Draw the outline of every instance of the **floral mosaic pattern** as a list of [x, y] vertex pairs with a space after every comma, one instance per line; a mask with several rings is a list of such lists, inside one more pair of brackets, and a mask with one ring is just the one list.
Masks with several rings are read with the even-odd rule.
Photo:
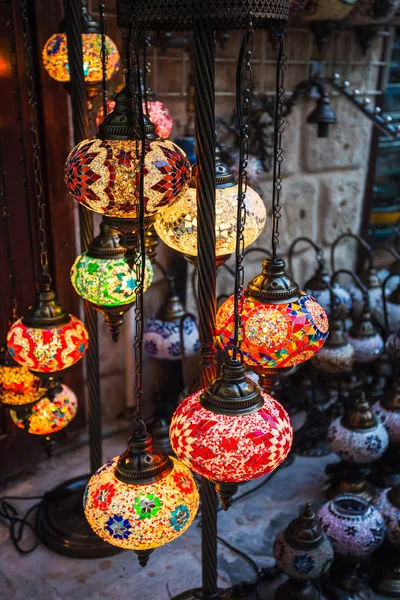
[[[154, 358], [170, 360], [177, 360], [182, 358], [182, 352], [180, 334], [180, 320], [170, 322], [164, 321], [154, 318], [149, 318], [145, 320], [143, 340], [144, 347], [148, 354]], [[191, 318], [184, 319], [183, 328], [184, 352], [184, 356], [191, 356], [198, 352], [200, 347], [198, 337], [198, 330], [196, 325]]]
[[355, 350], [355, 363], [366, 363], [373, 362], [376, 358], [382, 354], [384, 347], [384, 342], [380, 334], [376, 333], [374, 336], [367, 338], [355, 338], [348, 334], [348, 339], [350, 343], [351, 343]]
[[379, 494], [374, 501], [374, 505], [383, 517], [386, 527], [386, 537], [391, 543], [400, 547], [400, 508], [392, 504], [388, 496], [389, 490], [386, 490]]
[[86, 351], [89, 342], [88, 333], [82, 322], [72, 315], [68, 323], [50, 328], [34, 328], [24, 325], [21, 318], [11, 326], [7, 336], [7, 344], [9, 352], [16, 362], [34, 371], [41, 372], [54, 372], [63, 370], [71, 366], [80, 360]]
[[289, 544], [286, 540], [284, 534], [284, 529], [277, 534], [275, 539], [273, 548], [274, 556], [278, 566], [288, 575], [296, 579], [307, 580], [317, 578], [326, 572], [329, 568], [333, 560], [334, 555], [332, 546], [325, 535], [319, 545], [312, 550], [306, 550], [297, 548]]
[[[328, 336], [328, 320], [325, 312], [311, 296], [302, 292], [299, 301], [286, 304], [269, 305], [261, 302], [251, 297], [244, 297], [242, 316], [244, 331], [241, 347], [244, 355], [244, 360], [247, 365], [271, 368], [280, 368], [293, 366], [309, 359], [320, 350]], [[234, 313], [233, 309], [234, 299], [232, 295], [220, 307], [217, 313], [216, 328], [217, 341], [222, 348], [229, 344], [233, 344], [234, 336]]]
[[384, 539], [385, 529], [383, 517], [375, 508], [363, 499], [350, 495], [343, 495], [338, 497], [322, 506], [318, 514], [319, 522], [332, 544], [334, 550], [339, 556], [352, 557], [359, 559], [372, 553], [380, 546]]
[[374, 428], [363, 430], [352, 430], [343, 426], [340, 417], [332, 422], [328, 430], [328, 439], [331, 450], [337, 454], [344, 461], [356, 464], [367, 464], [376, 460], [381, 457], [387, 448], [389, 439], [387, 431], [381, 421], [379, 420]]
[[13, 405], [15, 406], [29, 404], [35, 402], [45, 395], [47, 390], [43, 387], [40, 379], [34, 375], [25, 367], [17, 365], [15, 366], [0, 366], [0, 401], [7, 405]]
[[[70, 72], [68, 58], [67, 38], [65, 33], [57, 33], [49, 38], [44, 47], [42, 53], [42, 58], [44, 67], [49, 76], [60, 82], [66, 82], [70, 81]], [[95, 33], [82, 33], [83, 66], [84, 78], [87, 83], [102, 82], [101, 41], [101, 34]], [[107, 79], [110, 79], [119, 69], [120, 58], [117, 46], [107, 35], [105, 41], [107, 60], [107, 68], [106, 66]]]
[[[90, 525], [97, 535], [107, 542], [125, 549], [140, 550], [155, 548], [171, 541], [179, 536], [189, 527], [196, 515], [199, 503], [199, 496], [196, 484], [189, 469], [173, 458], [173, 469], [166, 477], [152, 484], [142, 485], [126, 484], [116, 479], [114, 473], [117, 457], [102, 467], [93, 475], [88, 483], [86, 501], [84, 508], [86, 517]], [[112, 493], [104, 496], [103, 491], [112, 489]], [[99, 497], [104, 501], [99, 505]], [[184, 486], [181, 482], [187, 482]]]
[[[155, 228], [160, 238], [170, 247], [182, 253], [192, 256], [197, 256], [197, 208], [196, 189], [188, 188], [184, 195], [172, 206], [159, 214], [155, 223]], [[216, 219], [215, 223], [216, 237], [216, 256], [224, 256], [235, 252], [236, 240], [237, 210], [238, 186], [216, 190]], [[263, 202], [259, 195], [252, 188], [248, 187], [245, 200], [246, 218], [244, 233], [244, 246], [246, 247], [255, 241], [263, 230], [266, 220], [266, 210]]]
[[[317, 290], [312, 289], [307, 287], [305, 291], [315, 299], [322, 307], [325, 311], [328, 316], [332, 315], [331, 314], [331, 302], [330, 291], [329, 289]], [[348, 291], [344, 288], [334, 283], [333, 287], [335, 294], [339, 297], [334, 299], [336, 308], [340, 303], [345, 307], [348, 312], [350, 312], [352, 305], [352, 300], [350, 295]]]
[[[64, 176], [68, 190], [76, 200], [95, 212], [112, 217], [125, 218], [138, 218], [138, 198], [140, 143], [133, 141], [111, 140], [105, 141], [93, 138], [81, 142], [70, 153], [66, 161]], [[177, 201], [187, 188], [191, 174], [191, 166], [182, 150], [170, 140], [146, 140], [145, 151], [144, 188], [145, 214], [149, 216]]]
[[[173, 125], [173, 119], [171, 114], [163, 102], [159, 101], [149, 101], [148, 105], [150, 121], [154, 124], [156, 132], [159, 137], [164, 139], [169, 138]], [[104, 108], [101, 104], [96, 117], [96, 125], [98, 128], [104, 119]], [[115, 100], [108, 100], [107, 103], [108, 114], [114, 110], [115, 104]], [[143, 109], [145, 112], [145, 103], [143, 103]]]
[[388, 410], [377, 401], [372, 407], [373, 410], [376, 415], [381, 421], [387, 431], [389, 437], [389, 441], [395, 443], [400, 442], [400, 411], [396, 410]]
[[355, 350], [352, 344], [349, 343], [344, 346], [338, 347], [324, 347], [319, 353], [313, 357], [312, 362], [313, 366], [322, 371], [329, 373], [338, 373], [350, 369], [354, 363], [355, 357]]
[[[111, 259], [104, 259], [90, 257], [86, 252], [76, 258], [71, 270], [71, 281], [77, 293], [85, 299], [94, 304], [102, 306], [117, 306], [135, 302], [136, 294], [138, 283], [135, 271], [130, 268], [125, 258]], [[150, 260], [146, 256], [146, 262], [144, 284], [144, 292], [151, 285], [154, 273]]]
[[[78, 401], [76, 396], [72, 390], [66, 386], [62, 384], [62, 391], [57, 394], [52, 401], [46, 397], [39, 401], [32, 409], [32, 414], [29, 418], [29, 433], [35, 435], [50, 435], [63, 429], [76, 417], [78, 406]], [[14, 423], [20, 428], [24, 428], [23, 420], [18, 418], [16, 411], [10, 410], [10, 415]]]
[[172, 448], [178, 457], [195, 472], [213, 480], [228, 482], [242, 482], [262, 476], [276, 469], [287, 456], [291, 447], [293, 435], [291, 423], [285, 409], [274, 399], [263, 392], [264, 406], [256, 412], [238, 416], [215, 414], [203, 408], [199, 401], [201, 391], [190, 396], [179, 405], [172, 418], [170, 428], [170, 439]]

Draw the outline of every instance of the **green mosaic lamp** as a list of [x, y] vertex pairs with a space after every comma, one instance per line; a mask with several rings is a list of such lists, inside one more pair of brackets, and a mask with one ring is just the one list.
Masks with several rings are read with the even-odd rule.
[[[136, 299], [138, 282], [135, 270], [130, 268], [125, 257], [125, 249], [120, 245], [118, 232], [102, 222], [100, 226], [100, 233], [91, 243], [88, 250], [77, 257], [71, 271], [71, 281], [77, 293], [84, 299], [91, 303], [96, 310], [104, 315], [106, 324], [110, 327], [112, 338], [115, 342], [119, 339], [120, 328], [123, 323], [124, 314], [132, 307]], [[153, 277], [153, 268], [147, 256], [144, 281], [144, 292], [150, 287]]]

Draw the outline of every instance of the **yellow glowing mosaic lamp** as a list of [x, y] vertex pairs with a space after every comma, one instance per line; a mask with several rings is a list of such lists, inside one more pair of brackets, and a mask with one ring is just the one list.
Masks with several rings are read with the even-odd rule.
[[[138, 278], [135, 269], [131, 269], [125, 257], [125, 251], [119, 243], [119, 236], [117, 231], [110, 228], [102, 222], [100, 226], [100, 233], [91, 243], [87, 251], [77, 257], [71, 271], [71, 281], [77, 293], [83, 298], [91, 303], [96, 310], [105, 316], [105, 322], [109, 326], [113, 340], [117, 341], [125, 312], [129, 310], [135, 302], [138, 284]], [[146, 261], [144, 281], [144, 292], [148, 289], [153, 279], [153, 268], [147, 256]]]
[[[133, 107], [133, 98], [130, 90], [125, 87], [115, 97], [116, 104], [114, 110], [101, 123], [97, 137], [83, 141], [72, 150], [67, 159], [65, 166], [65, 181], [69, 191], [75, 199], [89, 209], [103, 215], [104, 222], [121, 232], [120, 243], [124, 248], [134, 251], [135, 247], [132, 243], [132, 234], [138, 231], [138, 190], [140, 174], [141, 141], [137, 139], [137, 114]], [[187, 189], [191, 174], [191, 166], [183, 151], [173, 142], [157, 137], [153, 124], [145, 118], [144, 200], [145, 206], [145, 226], [149, 227], [154, 220], [157, 212], [171, 205], [179, 199]]]
[[[157, 215], [155, 226], [156, 231], [165, 244], [184, 255], [191, 263], [195, 264], [197, 255], [197, 206], [195, 177], [193, 177], [189, 187], [177, 202]], [[235, 182], [233, 174], [227, 166], [221, 161], [219, 152], [217, 148], [216, 157], [216, 217], [215, 221], [216, 239], [216, 252], [217, 264], [224, 262], [235, 251], [236, 243], [238, 192], [238, 186]], [[244, 231], [244, 246], [247, 247], [257, 239], [263, 230], [266, 222], [266, 210], [262, 199], [251, 187], [247, 187], [245, 202], [246, 219]]]
[[[299, 290], [298, 285], [285, 273], [285, 262], [278, 257], [266, 259], [263, 263], [262, 273], [258, 275], [249, 283], [241, 309], [241, 315], [243, 326], [241, 345], [245, 364], [260, 375], [262, 386], [270, 390], [271, 378], [289, 371], [296, 365], [308, 360], [321, 350], [328, 336], [328, 319], [324, 310], [313, 297]], [[222, 304], [217, 313], [216, 324], [216, 333], [218, 342], [221, 347], [234, 343], [234, 299], [232, 295]]]
[[86, 517], [93, 531], [105, 541], [121, 548], [135, 551], [142, 567], [146, 565], [151, 552], [156, 548], [170, 542], [180, 536], [190, 525], [196, 516], [199, 504], [199, 493], [191, 471], [176, 459], [167, 456], [152, 447], [151, 437], [147, 433], [141, 421], [141, 426], [131, 437], [129, 447], [121, 456], [113, 459], [100, 468], [89, 480], [84, 496], [84, 509]]

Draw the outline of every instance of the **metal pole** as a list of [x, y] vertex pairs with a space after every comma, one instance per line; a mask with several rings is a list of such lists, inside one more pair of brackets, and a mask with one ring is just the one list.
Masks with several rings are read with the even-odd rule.
[[[198, 250], [198, 298], [199, 334], [201, 345], [200, 374], [202, 388], [208, 381], [216, 376], [216, 366], [214, 340], [216, 305], [216, 264], [215, 241], [215, 69], [215, 39], [212, 21], [208, 18], [195, 17], [193, 23], [193, 47], [195, 107], [197, 178]], [[213, 484], [203, 477], [201, 485], [202, 525], [202, 570], [203, 596], [208, 597], [217, 594], [217, 499]]]
[[[81, 0], [64, 0], [64, 11], [68, 50], [68, 59], [70, 71], [70, 88], [73, 124], [74, 140], [75, 145], [88, 137], [87, 99], [86, 95], [83, 71], [82, 44], [81, 34], [82, 30], [82, 5]], [[92, 473], [102, 466], [101, 422], [98, 333], [97, 314], [88, 302], [84, 302], [84, 322], [89, 334], [90, 341], [86, 356], [88, 400], [90, 466]], [[80, 205], [79, 210], [80, 240], [82, 252], [86, 251], [93, 238], [93, 219], [90, 211]]]

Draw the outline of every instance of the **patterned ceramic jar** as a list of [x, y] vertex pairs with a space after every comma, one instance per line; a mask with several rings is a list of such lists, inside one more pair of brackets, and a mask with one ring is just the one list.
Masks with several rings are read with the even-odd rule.
[[379, 511], [383, 517], [386, 527], [386, 536], [389, 541], [400, 548], [400, 488], [396, 487], [389, 490], [385, 490], [377, 496], [374, 502], [374, 505]]
[[388, 23], [395, 13], [400, 3], [398, 0], [357, 0], [356, 6], [349, 16], [347, 23], [354, 25], [372, 25], [382, 23]]
[[328, 432], [328, 439], [332, 451], [336, 453], [342, 460], [350, 463], [359, 465], [368, 464], [375, 461], [381, 457], [387, 448], [389, 439], [388, 434], [382, 422], [375, 417], [370, 408], [368, 403], [362, 395], [350, 409], [346, 411], [345, 415], [334, 420], [329, 427]]
[[285, 530], [281, 530], [275, 538], [273, 551], [275, 559], [279, 568], [291, 577], [297, 580], [311, 580], [319, 577], [327, 571], [332, 563], [334, 554], [333, 549], [329, 541], [317, 523], [310, 505], [308, 503], [298, 518], [291, 522]]
[[352, 495], [343, 495], [338, 497], [322, 506], [318, 514], [319, 523], [331, 542], [335, 553], [343, 557], [358, 559], [365, 557], [375, 551], [383, 542], [385, 530], [384, 520], [378, 510], [371, 505], [367, 501]]

